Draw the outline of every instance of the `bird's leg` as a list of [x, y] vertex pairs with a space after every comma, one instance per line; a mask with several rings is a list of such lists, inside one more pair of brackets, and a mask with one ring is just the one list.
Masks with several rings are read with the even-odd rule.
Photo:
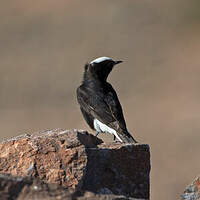
[[120, 143], [121, 145], [121, 141], [120, 141], [117, 139], [115, 138], [117, 138], [114, 134], [114, 141], [116, 144]]
[[99, 132], [97, 130], [96, 133], [96, 138], [98, 136]]

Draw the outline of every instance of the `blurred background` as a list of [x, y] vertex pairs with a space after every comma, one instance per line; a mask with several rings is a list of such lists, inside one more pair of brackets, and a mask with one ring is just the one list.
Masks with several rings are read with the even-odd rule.
[[200, 77], [200, 0], [194, 0], [110, 0], [84, 0], [63, 0], [55, 1], [51, 0], [35, 1], [20, 0], [16, 1], [2, 1], [0, 9], [0, 126], [1, 130], [0, 138], [6, 138], [28, 132], [33, 132], [44, 129], [56, 128], [77, 129], [85, 129], [92, 132], [83, 120], [76, 99], [75, 91], [81, 82], [84, 64], [99, 56], [107, 56], [125, 61], [114, 69], [109, 78], [117, 92], [122, 105], [129, 130], [140, 143], [148, 143], [151, 148], [151, 199], [156, 200], [178, 199], [185, 187], [199, 173], [200, 107]]

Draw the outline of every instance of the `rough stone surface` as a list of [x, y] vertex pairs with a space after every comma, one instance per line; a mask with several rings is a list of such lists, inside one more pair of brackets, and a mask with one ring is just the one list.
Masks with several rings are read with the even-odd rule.
[[181, 199], [184, 200], [195, 200], [200, 199], [200, 176], [198, 176], [191, 184], [187, 186], [184, 192], [181, 196]]
[[4, 174], [0, 174], [0, 199], [3, 200], [9, 200], [13, 199], [20, 200], [59, 200], [63, 199], [68, 200], [95, 200], [93, 199], [100, 200], [111, 200], [115, 199], [126, 200], [124, 199], [131, 200], [137, 200], [134, 198], [128, 198], [124, 196], [120, 195], [103, 195], [97, 194], [87, 191], [85, 192], [81, 191], [78, 193], [71, 189], [66, 189], [56, 184], [48, 184], [41, 181], [37, 179], [29, 177], [15, 177], [8, 175]]
[[67, 199], [71, 199], [71, 196], [72, 192], [61, 187], [56, 184], [46, 184], [41, 181], [37, 179], [34, 179], [30, 177], [13, 177], [5, 174], [1, 174], [0, 177], [0, 199], [3, 200], [16, 200], [14, 199], [21, 200], [38, 200], [43, 199], [47, 200]]
[[27, 176], [36, 178], [47, 183], [54, 183], [68, 189], [72, 189], [78, 191], [89, 191], [95, 193], [95, 195], [123, 195], [127, 197], [132, 197], [140, 199], [149, 199], [149, 183], [150, 161], [149, 145], [137, 144], [116, 144], [118, 143], [104, 144], [101, 140], [90, 134], [84, 131], [72, 131], [57, 129], [46, 131], [31, 135], [27, 134], [3, 141], [0, 144], [0, 173], [8, 174], [25, 177]]

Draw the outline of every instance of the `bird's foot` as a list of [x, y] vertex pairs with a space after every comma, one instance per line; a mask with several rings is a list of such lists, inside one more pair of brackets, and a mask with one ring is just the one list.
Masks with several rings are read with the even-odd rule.
[[121, 144], [122, 142], [118, 140], [116, 140], [116, 136], [114, 135], [113, 143], [114, 142], [116, 144]]
[[114, 140], [113, 143], [116, 144], [122, 144], [122, 142], [118, 140]]
[[96, 138], [98, 136], [99, 132], [96, 131]]

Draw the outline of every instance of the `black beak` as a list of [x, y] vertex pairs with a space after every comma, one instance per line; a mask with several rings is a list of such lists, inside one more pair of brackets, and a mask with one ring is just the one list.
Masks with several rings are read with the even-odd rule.
[[116, 65], [123, 62], [123, 61], [118, 60], [120, 61], [115, 61], [114, 65]]

